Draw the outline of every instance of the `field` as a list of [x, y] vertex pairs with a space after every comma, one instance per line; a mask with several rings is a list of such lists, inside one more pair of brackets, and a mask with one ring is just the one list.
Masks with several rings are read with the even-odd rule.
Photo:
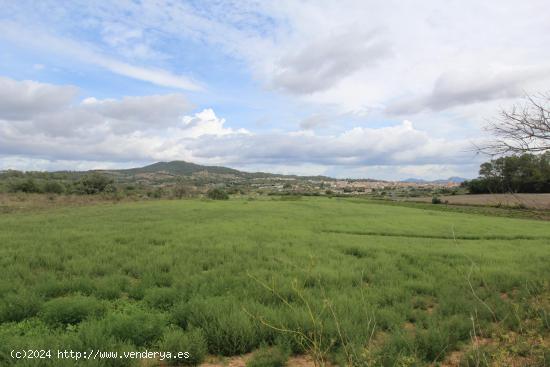
[[11, 349], [56, 349], [121, 351], [144, 350], [189, 350], [192, 358], [181, 363], [199, 363], [204, 355], [235, 356], [251, 352], [276, 353], [267, 346], [276, 346], [281, 354], [308, 355], [318, 364], [370, 366], [550, 366], [550, 226], [548, 222], [400, 206], [354, 199], [322, 198], [288, 199], [211, 201], [203, 200], [158, 201], [67, 207], [44, 210], [0, 213], [0, 365], [33, 365], [146, 365], [144, 361], [128, 359], [75, 361], [54, 359], [18, 360], [10, 358]]
[[[441, 196], [440, 198], [443, 202], [447, 201], [449, 204], [488, 206], [499, 207], [522, 208], [545, 210], [550, 210], [550, 194], [525, 194], [487, 194], [465, 195], [451, 195]], [[432, 197], [423, 197], [410, 199], [412, 201], [427, 202], [431, 202]]]

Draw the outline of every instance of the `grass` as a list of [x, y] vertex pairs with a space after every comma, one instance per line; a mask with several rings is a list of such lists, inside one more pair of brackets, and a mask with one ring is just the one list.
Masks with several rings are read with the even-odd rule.
[[[510, 348], [509, 355], [523, 354], [538, 363], [548, 356], [550, 273], [550, 228], [547, 222], [394, 205], [350, 199], [306, 198], [299, 200], [159, 201], [56, 208], [51, 211], [0, 213], [0, 366], [17, 364], [8, 354], [14, 348], [57, 348], [124, 350], [179, 348], [192, 352], [189, 364], [198, 363], [206, 353], [228, 356], [251, 352], [269, 344], [297, 353], [316, 354], [340, 364], [401, 365], [425, 366], [446, 360], [453, 352], [464, 351], [463, 365], [475, 365], [476, 357], [491, 358], [492, 353], [471, 348], [476, 338], [495, 338], [512, 333], [527, 340], [543, 340], [518, 353]], [[59, 365], [55, 359], [42, 365]], [[106, 363], [89, 361], [90, 365]]]

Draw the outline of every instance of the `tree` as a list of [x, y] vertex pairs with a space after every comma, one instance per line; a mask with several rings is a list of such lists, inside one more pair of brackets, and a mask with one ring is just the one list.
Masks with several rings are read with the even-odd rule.
[[550, 150], [550, 93], [526, 96], [524, 101], [513, 106], [510, 110], [503, 109], [495, 120], [487, 122], [486, 130], [494, 136], [494, 139], [485, 145], [476, 147], [479, 152], [485, 153], [493, 156], [510, 154], [533, 153], [543, 153]]
[[9, 190], [12, 192], [38, 193], [42, 192], [41, 191], [41, 190], [37, 183], [31, 178], [27, 178], [27, 179], [10, 182], [9, 186]]
[[96, 194], [105, 191], [106, 187], [113, 184], [113, 180], [99, 173], [95, 172], [85, 176], [77, 183], [76, 188], [76, 192], [83, 194]]
[[481, 164], [479, 172], [479, 178], [464, 182], [464, 186], [468, 188], [471, 193], [503, 193], [507, 192], [540, 193], [545, 193], [550, 192], [550, 151], [543, 154], [527, 154], [506, 156]]
[[228, 194], [224, 191], [222, 189], [216, 188], [214, 188], [207, 191], [207, 197], [213, 200], [228, 200], [229, 198]]

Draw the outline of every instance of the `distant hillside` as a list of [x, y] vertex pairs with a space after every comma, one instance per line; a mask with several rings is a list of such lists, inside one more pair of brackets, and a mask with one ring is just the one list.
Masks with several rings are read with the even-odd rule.
[[205, 171], [214, 174], [225, 174], [242, 175], [244, 172], [225, 167], [217, 166], [205, 166], [183, 161], [173, 161], [169, 162], [158, 162], [147, 166], [136, 168], [121, 170], [111, 170], [130, 174], [153, 173], [164, 172], [175, 175], [192, 175], [192, 174]]
[[429, 180], [410, 178], [400, 181], [403, 182], [421, 184], [435, 184], [456, 183], [461, 183], [467, 180], [464, 178], [454, 176], [447, 179], [441, 179], [429, 181]]
[[177, 176], [190, 176], [199, 173], [207, 173], [210, 175], [231, 175], [245, 179], [264, 178], [282, 178], [325, 180], [325, 181], [334, 180], [334, 178], [323, 176], [310, 176], [288, 175], [259, 172], [247, 172], [221, 166], [206, 166], [184, 161], [172, 161], [168, 162], [158, 162], [142, 167], [128, 169], [110, 170], [101, 170], [103, 172], [126, 176], [144, 174], [160, 174], [162, 173]]

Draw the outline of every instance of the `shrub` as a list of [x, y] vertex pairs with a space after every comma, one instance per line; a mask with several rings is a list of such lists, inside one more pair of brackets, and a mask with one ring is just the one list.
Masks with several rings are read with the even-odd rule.
[[0, 305], [0, 323], [5, 322], [11, 322], [13, 321], [18, 322], [35, 315], [40, 311], [40, 298], [31, 293], [25, 293], [13, 294], [13, 293], [5, 296]]
[[41, 190], [45, 193], [51, 193], [60, 194], [64, 192], [65, 191], [65, 187], [59, 182], [55, 181], [49, 181], [45, 182]]
[[113, 180], [101, 174], [97, 173], [93, 173], [83, 177], [76, 185], [75, 190], [77, 193], [84, 194], [95, 194], [99, 193], [104, 192], [107, 187], [113, 184]]
[[433, 197], [432, 195], [432, 204], [441, 204], [442, 202], [440, 198], [438, 196], [434, 195]]
[[217, 297], [190, 301], [186, 306], [188, 314], [187, 323], [192, 326], [199, 327], [204, 330], [208, 345], [209, 351], [214, 354], [218, 354], [230, 356], [249, 352], [258, 346], [259, 342], [257, 330], [252, 320], [240, 308], [236, 307], [234, 298]]
[[141, 283], [137, 283], [128, 290], [128, 294], [129, 298], [136, 300], [141, 300], [144, 298], [146, 289], [145, 285]]
[[56, 298], [45, 303], [42, 308], [42, 319], [46, 322], [53, 325], [68, 324], [76, 324], [90, 317], [101, 315], [104, 311], [103, 304], [95, 298], [78, 295], [76, 296], [71, 296]]
[[177, 289], [171, 288], [151, 288], [146, 291], [144, 299], [149, 305], [149, 306], [163, 310], [167, 310], [176, 302], [179, 297]]
[[184, 329], [188, 328], [189, 314], [189, 307], [187, 303], [182, 302], [176, 305], [172, 308], [170, 312], [171, 316], [171, 322], [180, 327]]
[[113, 183], [109, 183], [103, 188], [102, 192], [109, 194], [113, 194], [113, 195], [117, 193], [118, 192], [117, 188]]
[[130, 342], [139, 347], [149, 345], [159, 339], [163, 333], [166, 323], [164, 319], [161, 315], [149, 313], [142, 310], [135, 310], [128, 314], [113, 314], [106, 318], [106, 326], [110, 334], [121, 341]]
[[[135, 351], [135, 346], [115, 339], [115, 338], [106, 334], [105, 322], [98, 320], [91, 320], [81, 323], [76, 334], [76, 339], [68, 345], [70, 348], [83, 351], [90, 350], [116, 351], [120, 353], [125, 352]], [[99, 363], [100, 366], [111, 367], [117, 367], [136, 366], [136, 360], [131, 358], [120, 358], [116, 359], [106, 358]], [[96, 364], [83, 363], [83, 364], [95, 366]]]
[[278, 347], [272, 348], [262, 348], [255, 352], [251, 358], [246, 364], [246, 367], [284, 367], [288, 358], [288, 354], [284, 352]]
[[417, 348], [416, 352], [427, 361], [439, 361], [444, 355], [444, 351], [450, 347], [451, 349], [455, 346], [448, 342], [449, 331], [441, 327], [430, 327], [426, 330], [421, 330], [417, 331], [415, 343]]
[[224, 191], [223, 190], [218, 188], [216, 188], [208, 190], [207, 195], [207, 197], [213, 200], [228, 200], [229, 198], [228, 194]]
[[128, 282], [126, 278], [118, 276], [108, 276], [98, 279], [95, 283], [95, 288], [94, 293], [98, 298], [105, 299], [113, 300], [119, 298], [120, 294], [127, 286]]
[[164, 335], [159, 348], [164, 351], [177, 352], [188, 352], [187, 357], [167, 359], [170, 365], [184, 365], [195, 366], [200, 364], [204, 359], [207, 353], [207, 344], [202, 329], [194, 329], [186, 333], [179, 329], [169, 329]]
[[14, 192], [36, 193], [40, 193], [41, 191], [40, 187], [38, 185], [32, 178], [28, 178], [28, 179], [22, 181], [18, 181], [12, 182], [9, 185], [9, 191]]

